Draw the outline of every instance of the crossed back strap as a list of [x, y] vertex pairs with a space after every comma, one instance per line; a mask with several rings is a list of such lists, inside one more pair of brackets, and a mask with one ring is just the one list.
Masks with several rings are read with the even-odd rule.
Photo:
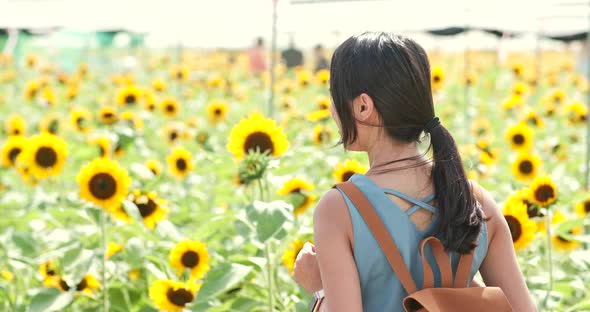
[[[356, 185], [351, 182], [344, 182], [335, 186], [344, 192], [350, 199], [362, 217], [374, 236], [387, 259], [392, 269], [400, 281], [407, 293], [411, 294], [417, 291], [416, 285], [393, 239], [371, 204], [363, 193]], [[421, 243], [419, 248], [422, 260], [424, 275], [424, 289], [434, 287], [434, 275], [431, 267], [424, 254], [424, 249], [427, 244], [430, 245], [438, 266], [441, 273], [441, 287], [449, 288], [452, 287], [458, 288], [467, 287], [469, 281], [471, 265], [473, 258], [473, 252], [461, 256], [455, 278], [454, 283], [452, 283], [452, 268], [447, 254], [443, 245], [438, 238], [431, 236], [424, 239]]]

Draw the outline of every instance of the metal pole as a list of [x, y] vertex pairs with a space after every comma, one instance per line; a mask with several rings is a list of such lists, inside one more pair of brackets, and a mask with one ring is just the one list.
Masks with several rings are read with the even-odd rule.
[[276, 62], [275, 58], [276, 50], [277, 23], [277, 4], [278, 0], [272, 0], [273, 4], [272, 26], [271, 49], [270, 75], [270, 93], [268, 105], [268, 117], [272, 118], [274, 111], [274, 99], [275, 93], [274, 95], [275, 83], [275, 70]]
[[[589, 178], [590, 170], [590, 118], [586, 117], [587, 122], [586, 143], [586, 147], [585, 180], [585, 185], [587, 191], [590, 186], [590, 176]], [[587, 67], [586, 78], [589, 83], [590, 81], [590, 22], [590, 13], [588, 19], [588, 29], [586, 43], [585, 47], [587, 60]], [[590, 90], [586, 91], [587, 99], [587, 106], [590, 111]], [[590, 8], [590, 0], [588, 4]]]

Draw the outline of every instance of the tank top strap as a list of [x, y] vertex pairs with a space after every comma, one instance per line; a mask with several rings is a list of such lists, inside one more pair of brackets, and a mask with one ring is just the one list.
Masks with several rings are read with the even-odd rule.
[[414, 213], [417, 209], [422, 208], [427, 210], [433, 213], [436, 213], [436, 208], [427, 203], [434, 199], [435, 194], [431, 194], [422, 201], [403, 193], [399, 191], [387, 188], [383, 188], [384, 193], [396, 196], [405, 200], [415, 205], [409, 209], [405, 212], [410, 215]]

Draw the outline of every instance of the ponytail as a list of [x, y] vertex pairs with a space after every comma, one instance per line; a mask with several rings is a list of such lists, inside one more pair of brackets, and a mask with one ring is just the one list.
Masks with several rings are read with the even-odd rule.
[[468, 253], [474, 248], [484, 220], [483, 214], [475, 197], [470, 183], [467, 178], [458, 149], [452, 136], [446, 128], [435, 118], [436, 122], [429, 122], [424, 130], [430, 133], [434, 164], [432, 170], [432, 175], [435, 191], [435, 202], [438, 209], [438, 219], [432, 235], [439, 235], [447, 250], [458, 252], [462, 254]]

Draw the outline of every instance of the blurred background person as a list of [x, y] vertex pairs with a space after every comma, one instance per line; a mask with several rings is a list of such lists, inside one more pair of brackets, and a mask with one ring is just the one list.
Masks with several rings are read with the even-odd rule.
[[303, 53], [298, 49], [295, 47], [295, 43], [292, 37], [290, 40], [288, 49], [284, 50], [281, 55], [282, 60], [285, 65], [286, 65], [287, 69], [290, 69], [298, 66], [302, 66], [304, 61]]
[[315, 68], [315, 72], [317, 72], [323, 69], [329, 69], [329, 63], [324, 51], [323, 46], [319, 44], [315, 46], [314, 50]]
[[250, 49], [248, 55], [249, 53], [249, 58], [250, 68], [251, 72], [255, 75], [259, 75], [267, 69], [264, 47], [264, 41], [262, 37], [258, 37], [256, 40], [255, 46]]

